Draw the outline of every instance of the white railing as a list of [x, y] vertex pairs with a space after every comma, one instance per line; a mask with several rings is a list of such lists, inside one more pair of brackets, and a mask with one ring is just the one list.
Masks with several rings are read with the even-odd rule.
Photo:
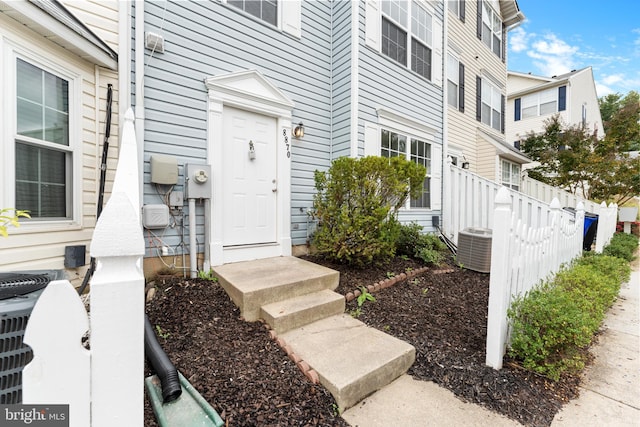
[[457, 244], [458, 232], [468, 227], [485, 228], [492, 228], [494, 220], [495, 197], [500, 189], [508, 190], [512, 203], [512, 208], [516, 214], [517, 218], [530, 225], [536, 227], [548, 223], [548, 217], [549, 211], [548, 204], [519, 192], [508, 188], [468, 171], [451, 165], [448, 172], [448, 188], [444, 195], [443, 218], [443, 232]]
[[[34, 358], [23, 370], [23, 404], [69, 404], [69, 425], [73, 427], [143, 426], [144, 324], [144, 280], [141, 263], [144, 252], [144, 243], [139, 214], [138, 164], [133, 112], [130, 108], [125, 116], [118, 166], [111, 196], [96, 225], [91, 245], [91, 255], [97, 259], [97, 267], [90, 286], [91, 320], [72, 285], [66, 280], [52, 282], [47, 286], [33, 309], [23, 340], [32, 347]], [[90, 329], [90, 351], [81, 345], [81, 338]]]
[[548, 223], [535, 226], [531, 226], [521, 219], [513, 209], [512, 196], [507, 188], [501, 188], [496, 195], [493, 222], [489, 304], [487, 325], [486, 364], [496, 369], [500, 369], [505, 351], [509, 343], [509, 335], [507, 311], [514, 298], [524, 294], [537, 284], [559, 270], [561, 265], [569, 262], [582, 253], [584, 218], [584, 206], [579, 202], [574, 216], [562, 210], [558, 200], [554, 199], [549, 208]]
[[546, 184], [529, 177], [525, 174], [521, 181], [521, 186], [520, 191], [534, 198], [549, 204], [554, 198], [559, 200], [561, 206], [575, 208], [581, 201], [583, 204], [586, 212], [597, 213], [599, 212], [600, 206], [596, 203], [578, 196], [562, 189]]

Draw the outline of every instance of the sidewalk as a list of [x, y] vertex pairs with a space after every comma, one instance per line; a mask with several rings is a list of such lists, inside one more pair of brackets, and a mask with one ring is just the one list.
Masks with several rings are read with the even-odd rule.
[[[622, 285], [619, 298], [608, 313], [598, 343], [593, 349], [595, 361], [585, 372], [583, 384], [578, 398], [568, 403], [554, 418], [551, 427], [576, 426], [584, 427], [595, 426], [640, 426], [640, 273], [636, 259], [629, 283]], [[343, 417], [351, 426], [366, 427], [380, 427], [392, 425], [398, 427], [433, 426], [441, 427], [456, 426], [519, 426], [519, 423], [477, 405], [462, 402], [450, 391], [430, 382], [416, 381], [406, 374], [343, 413]]]

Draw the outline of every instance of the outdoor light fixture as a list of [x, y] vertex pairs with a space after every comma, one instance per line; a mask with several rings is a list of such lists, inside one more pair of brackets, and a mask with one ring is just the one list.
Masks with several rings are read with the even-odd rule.
[[293, 132], [293, 136], [298, 139], [304, 137], [304, 130], [303, 123], [301, 122], [294, 128]]
[[465, 156], [463, 156], [464, 162], [463, 160], [461, 167], [462, 165], [462, 169], [469, 169], [470, 164], [469, 163], [468, 161], [467, 161]]

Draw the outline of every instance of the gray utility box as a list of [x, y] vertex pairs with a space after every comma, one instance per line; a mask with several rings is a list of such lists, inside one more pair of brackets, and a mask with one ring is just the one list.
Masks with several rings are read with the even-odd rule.
[[212, 196], [212, 188], [211, 169], [210, 165], [200, 164], [186, 164], [184, 177], [185, 179], [186, 195], [187, 199], [210, 199]]
[[456, 259], [464, 268], [484, 273], [490, 273], [491, 263], [492, 229], [478, 228], [469, 227], [459, 232]]

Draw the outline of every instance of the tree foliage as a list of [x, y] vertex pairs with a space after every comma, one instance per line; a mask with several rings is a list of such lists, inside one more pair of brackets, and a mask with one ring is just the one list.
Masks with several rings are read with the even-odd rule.
[[315, 176], [314, 216], [318, 221], [318, 227], [314, 235], [314, 242], [319, 253], [331, 259], [350, 264], [362, 266], [382, 257], [394, 255], [399, 231], [397, 212], [406, 202], [408, 198], [419, 196], [427, 170], [422, 166], [410, 161], [397, 157], [390, 159], [372, 156], [358, 159], [345, 157], [335, 160], [327, 172], [316, 171]]
[[564, 188], [573, 193], [592, 200], [614, 202], [622, 204], [640, 193], [640, 158], [631, 156], [629, 152], [640, 148], [640, 97], [637, 92], [632, 91], [624, 97], [619, 94], [608, 95], [600, 99], [601, 114], [603, 121], [605, 136], [599, 136], [597, 130], [592, 133], [588, 132], [588, 126], [564, 124], [557, 114], [546, 121], [544, 130], [541, 134], [529, 133], [522, 145], [523, 151], [535, 161], [540, 162], [539, 166], [529, 170], [529, 176], [552, 185]]

